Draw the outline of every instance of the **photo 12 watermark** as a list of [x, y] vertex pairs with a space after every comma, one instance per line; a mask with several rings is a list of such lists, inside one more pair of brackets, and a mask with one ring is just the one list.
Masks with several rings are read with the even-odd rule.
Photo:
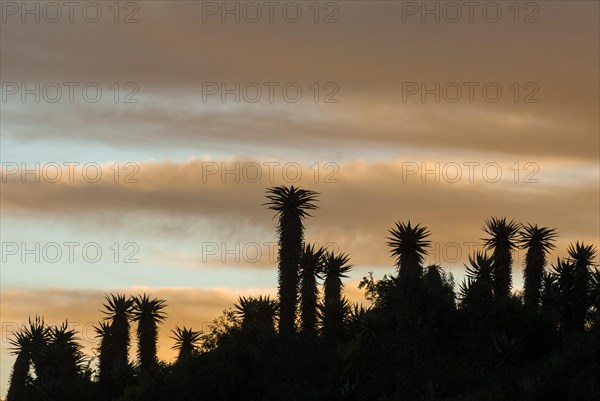
[[503, 84], [492, 81], [485, 82], [471, 81], [456, 82], [454, 81], [446, 82], [404, 81], [401, 86], [401, 97], [402, 103], [414, 102], [427, 103], [456, 103], [463, 102], [474, 103], [478, 102], [491, 103], [498, 103], [504, 99], [516, 103], [540, 103], [539, 97], [540, 87], [536, 82], [529, 81], [527, 82], [513, 82], [509, 84]]
[[303, 179], [307, 179], [314, 183], [336, 184], [339, 183], [338, 175], [340, 168], [338, 164], [334, 162], [316, 162], [308, 166], [297, 162], [263, 161], [259, 162], [253, 161], [243, 162], [225, 162], [201, 162], [201, 173], [202, 183], [265, 183], [284, 182], [289, 184], [298, 183]]
[[3, 162], [0, 169], [2, 183], [14, 182], [27, 183], [82, 183], [93, 184], [101, 182], [107, 182], [129, 184], [135, 184], [139, 183], [138, 174], [140, 170], [140, 164], [133, 162], [114, 162], [109, 165], [105, 166], [95, 162], [84, 163], [74, 162], [51, 162], [41, 163], [37, 162], [32, 165], [24, 162]]
[[[442, 242], [437, 241], [432, 242], [428, 250], [427, 258], [430, 263], [438, 264], [442, 264], [446, 263], [451, 264], [469, 264], [469, 258], [476, 254], [479, 251], [486, 251], [491, 254], [491, 252], [485, 243], [476, 241], [468, 241], [462, 242], [456, 241]], [[523, 250], [518, 247], [514, 247], [511, 252], [513, 267], [525, 260], [524, 254], [528, 251], [527, 250]]]
[[223, 24], [242, 23], [248, 24], [265, 23], [271, 24], [276, 23], [296, 24], [305, 21], [317, 24], [332, 24], [340, 22], [340, 2], [325, 1], [213, 1], [201, 1], [201, 19], [202, 23], [218, 22]]
[[[77, 340], [92, 344], [96, 344], [98, 341], [98, 335], [96, 329], [98, 322], [79, 322], [67, 320], [62, 322], [51, 321], [45, 322], [46, 327], [64, 327], [75, 332], [77, 336]], [[0, 327], [1, 333], [0, 333], [2, 344], [10, 344], [11, 340], [20, 332], [29, 328], [29, 322], [21, 321], [22, 322], [3, 321]]]
[[502, 180], [506, 182], [530, 184], [536, 184], [540, 183], [540, 179], [538, 175], [540, 169], [538, 164], [530, 161], [524, 162], [501, 163], [494, 161], [481, 161], [443, 162], [431, 161], [425, 162], [407, 161], [401, 163], [401, 171], [402, 183], [416, 182], [425, 183], [448, 183], [452, 184], [459, 183], [497, 183]]
[[140, 101], [138, 94], [140, 90], [139, 85], [135, 82], [129, 81], [124, 83], [114, 82], [108, 85], [103, 85], [97, 82], [80, 82], [76, 81], [58, 82], [39, 82], [41, 81], [29, 82], [3, 81], [0, 86], [0, 95], [2, 103], [11, 103], [15, 102], [26, 103], [97, 103], [103, 100], [115, 103], [139, 103]]
[[[277, 262], [278, 258], [278, 242], [226, 242], [206, 241], [201, 243], [201, 259], [202, 263], [247, 263], [251, 264], [260, 263], [268, 263], [273, 264]], [[321, 245], [318, 243], [314, 243], [317, 248], [322, 247], [328, 252], [339, 253], [339, 247], [337, 243], [333, 242], [328, 242]]]
[[539, 23], [540, 9], [539, 2], [525, 1], [401, 1], [401, 17], [402, 23], [419, 23], [423, 24], [432, 23], [438, 24], [443, 23], [449, 24], [464, 23], [474, 24], [478, 22], [492, 24], [498, 23], [504, 20], [519, 24], [530, 24]]
[[340, 103], [339, 95], [340, 87], [335, 81], [319, 82], [314, 82], [303, 84], [294, 81], [282, 82], [277, 81], [247, 82], [223, 82], [211, 81], [209, 82], [202, 82], [201, 87], [202, 103], [212, 102], [229, 103], [274, 103], [278, 102], [293, 103], [297, 103], [304, 100], [316, 103]]
[[128, 242], [122, 243], [116, 242], [109, 244], [102, 244], [95, 242], [66, 241], [60, 242], [19, 242], [3, 241], [1, 244], [1, 254], [2, 263], [46, 263], [50, 264], [63, 263], [88, 263], [95, 264], [100, 262], [123, 263], [139, 263], [138, 255], [140, 248], [139, 244], [135, 242]]
[[49, 24], [64, 23], [73, 24], [80, 23], [95, 24], [105, 20], [118, 24], [130, 24], [140, 22], [140, 5], [144, 2], [128, 1], [1, 1], [0, 6], [0, 19], [2, 23], [38, 24], [42, 23]]

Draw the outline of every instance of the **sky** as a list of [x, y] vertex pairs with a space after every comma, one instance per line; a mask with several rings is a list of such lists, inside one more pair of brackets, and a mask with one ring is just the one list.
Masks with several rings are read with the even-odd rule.
[[[61, 2], [0, 2], [1, 147], [2, 185], [0, 196], [2, 257], [0, 309], [1, 333], [0, 394], [5, 394], [13, 360], [7, 340], [17, 327], [38, 314], [54, 324], [67, 320], [77, 329], [90, 356], [97, 343], [90, 328], [99, 318], [105, 293], [147, 293], [167, 300], [169, 317], [161, 329], [159, 356], [167, 361], [174, 357], [169, 334], [176, 325], [203, 329], [241, 295], [277, 294], [276, 218], [263, 204], [266, 187], [294, 184], [320, 193], [319, 207], [306, 221], [306, 240], [351, 255], [354, 268], [346, 282], [346, 295], [355, 302], [364, 301], [357, 282], [371, 271], [377, 279], [395, 270], [385, 239], [396, 221], [421, 223], [430, 229], [432, 246], [426, 263], [439, 263], [460, 282], [468, 255], [481, 247], [485, 219], [495, 216], [556, 228], [560, 235], [550, 260], [565, 256], [567, 245], [578, 240], [598, 245], [600, 234], [599, 3], [594, 1], [474, 2], [341, 1], [333, 2], [220, 2], [178, 1], [79, 2], [70, 8]], [[515, 252], [513, 279], [517, 291], [522, 284], [523, 251]]]

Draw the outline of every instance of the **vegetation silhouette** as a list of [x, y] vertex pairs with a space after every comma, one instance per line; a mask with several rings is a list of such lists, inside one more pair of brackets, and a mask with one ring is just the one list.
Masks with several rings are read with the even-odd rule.
[[[567, 248], [568, 257], [546, 266], [549, 252], [555, 249], [556, 229], [494, 217], [484, 222], [485, 248], [469, 256], [465, 280], [457, 286], [452, 275], [438, 265], [425, 265], [431, 234], [425, 226], [399, 221], [389, 230], [388, 243], [397, 270], [376, 281], [371, 273], [358, 284], [370, 305], [351, 304], [344, 295], [344, 279], [351, 268], [349, 254], [334, 253], [304, 241], [305, 220], [316, 207], [318, 193], [300, 188], [281, 186], [267, 189], [265, 205], [276, 212], [279, 239], [278, 300], [265, 296], [240, 297], [237, 303], [217, 317], [205, 332], [178, 326], [171, 334], [178, 357], [170, 364], [157, 358], [158, 330], [167, 317], [165, 300], [143, 295], [107, 294], [103, 306], [104, 318], [95, 326], [98, 342], [95, 357], [84, 356], [79, 341], [67, 322], [52, 326], [36, 315], [10, 339], [11, 351], [16, 355], [7, 396], [8, 401], [174, 401], [207, 400], [243, 401], [344, 400], [461, 401], [600, 400], [600, 272], [593, 262], [598, 250], [593, 245], [576, 242]], [[524, 292], [512, 292], [513, 249], [525, 249]], [[131, 324], [137, 329], [137, 360], [129, 360]]]
[[499, 301], [508, 297], [511, 291], [512, 283], [512, 252], [516, 245], [516, 239], [519, 229], [519, 224], [513, 220], [507, 222], [506, 218], [498, 218], [494, 217], [487, 220], [483, 229], [490, 237], [483, 239], [487, 248], [492, 250], [493, 266], [493, 280], [494, 294], [495, 298]]
[[290, 336], [294, 333], [297, 301], [299, 276], [298, 272], [299, 266], [299, 258], [302, 251], [302, 246], [304, 239], [304, 219], [311, 216], [306, 210], [316, 209], [315, 201], [318, 194], [313, 191], [292, 187], [280, 186], [268, 188], [266, 196], [268, 200], [265, 204], [271, 209], [276, 211], [279, 221], [277, 230], [279, 235], [279, 294], [280, 312], [279, 331], [282, 336]]
[[523, 296], [525, 304], [531, 307], [537, 307], [539, 303], [542, 286], [542, 280], [546, 263], [546, 257], [547, 253], [555, 248], [554, 242], [557, 234], [555, 229], [544, 227], [539, 227], [536, 225], [527, 224], [522, 227], [519, 240], [518, 238], [520, 248], [527, 251], [526, 255], [524, 271], [524, 291]]
[[170, 337], [176, 341], [172, 349], [178, 351], [177, 362], [178, 364], [183, 365], [190, 363], [197, 354], [199, 350], [199, 344], [201, 340], [202, 333], [199, 331], [195, 331], [192, 329], [187, 329], [184, 325], [183, 328], [176, 327], [176, 328], [173, 332], [174, 336]]
[[323, 262], [325, 251], [322, 247], [315, 249], [315, 245], [306, 244], [301, 254], [299, 262], [301, 281], [301, 288], [300, 292], [301, 304], [301, 331], [304, 336], [309, 337], [315, 337], [317, 333], [317, 313], [319, 292], [317, 280], [321, 276], [319, 275], [323, 270]]

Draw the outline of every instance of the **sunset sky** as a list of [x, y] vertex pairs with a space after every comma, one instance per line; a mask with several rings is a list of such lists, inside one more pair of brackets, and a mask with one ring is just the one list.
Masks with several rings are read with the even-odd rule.
[[[599, 139], [599, 3], [595, 1], [538, 1], [511, 8], [512, 2], [479, 2], [470, 15], [468, 7], [444, 8], [443, 2], [357, 1], [280, 3], [271, 11], [260, 1], [251, 9], [238, 2], [162, 1], [123, 2], [117, 15], [108, 2], [96, 2], [103, 15], [93, 22], [94, 10], [83, 11], [84, 0], [70, 18], [65, 7], [61, 17], [38, 1], [39, 21], [23, 11], [24, 2], [3, 2], [1, 12], [1, 64], [2, 254], [0, 314], [2, 325], [0, 394], [5, 395], [13, 359], [6, 340], [15, 327], [37, 314], [56, 324], [67, 319], [80, 328], [88, 351], [96, 345], [90, 325], [99, 319], [104, 292], [146, 293], [167, 299], [169, 317], [161, 330], [160, 357], [172, 359], [170, 329], [184, 324], [201, 330], [242, 294], [277, 294], [275, 214], [262, 205], [266, 187], [290, 183], [321, 192], [319, 207], [307, 221], [306, 239], [351, 254], [354, 266], [345, 291], [354, 302], [363, 298], [356, 284], [371, 270], [377, 278], [395, 271], [386, 243], [387, 232], [397, 220], [421, 223], [431, 229], [434, 246], [427, 263], [439, 262], [460, 281], [469, 250], [478, 247], [485, 219], [495, 215], [557, 228], [560, 236], [550, 261], [565, 255], [566, 245], [577, 240], [597, 244], [600, 236]], [[521, 287], [523, 253], [515, 255], [514, 288]], [[38, 173], [21, 174], [22, 167]], [[96, 249], [103, 254], [94, 262]]]

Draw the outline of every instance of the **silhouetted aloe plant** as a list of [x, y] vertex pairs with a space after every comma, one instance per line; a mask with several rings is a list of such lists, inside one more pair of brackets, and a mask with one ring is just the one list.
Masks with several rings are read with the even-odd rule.
[[122, 294], [106, 294], [105, 297], [104, 309], [100, 311], [105, 315], [105, 320], [96, 327], [97, 336], [101, 338], [101, 344], [99, 350], [99, 382], [103, 400], [109, 400], [122, 394], [127, 383], [118, 378], [123, 375], [119, 372], [127, 371], [129, 367], [130, 325], [129, 321], [132, 316], [133, 299]]
[[344, 320], [349, 311], [349, 302], [342, 297], [342, 291], [343, 287], [342, 278], [346, 278], [348, 272], [353, 268], [349, 263], [350, 257], [345, 253], [337, 254], [330, 252], [325, 255], [323, 263], [323, 271], [325, 276], [324, 285], [324, 296], [322, 309], [323, 319], [323, 335], [328, 340], [340, 340], [344, 337], [345, 331]]
[[113, 363], [119, 366], [124, 366], [128, 364], [128, 358], [130, 342], [130, 327], [129, 320], [132, 316], [133, 299], [129, 298], [122, 294], [111, 294], [105, 296], [106, 303], [103, 304], [104, 308], [102, 311], [106, 316], [105, 318], [110, 322], [110, 346]]
[[294, 333], [298, 292], [299, 270], [299, 258], [302, 250], [304, 237], [304, 219], [311, 215], [306, 211], [315, 209], [318, 193], [308, 190], [292, 187], [280, 186], [269, 188], [266, 194], [268, 200], [265, 204], [270, 209], [275, 210], [279, 219], [278, 229], [279, 239], [279, 267], [278, 271], [279, 291], [279, 330], [282, 336], [289, 336]]
[[276, 301], [271, 300], [269, 296], [261, 296], [257, 297], [240, 297], [237, 304], [234, 306], [237, 315], [241, 317], [242, 321], [242, 330], [249, 331], [259, 331], [265, 333], [270, 333], [274, 332], [275, 320], [278, 306]]
[[172, 348], [178, 352], [177, 362], [181, 364], [189, 362], [197, 353], [199, 348], [198, 344], [202, 337], [202, 333], [199, 331], [195, 331], [190, 328], [189, 329], [183, 326], [183, 328], [177, 327], [172, 332], [174, 336], [170, 337], [176, 341]]
[[25, 394], [25, 387], [34, 354], [39, 354], [46, 343], [48, 339], [48, 331], [45, 327], [43, 319], [37, 317], [33, 321], [29, 318], [29, 326], [22, 328], [14, 334], [14, 338], [8, 339], [11, 346], [11, 352], [17, 356], [11, 375], [9, 389], [7, 395], [7, 401], [20, 401], [24, 400]]
[[591, 272], [590, 281], [590, 295], [592, 307], [593, 307], [592, 324], [593, 329], [600, 332], [600, 270], [597, 268], [593, 268], [595, 269]]
[[314, 245], [306, 244], [300, 258], [300, 274], [301, 280], [300, 299], [301, 303], [300, 307], [301, 311], [301, 330], [304, 335], [308, 337], [313, 337], [316, 335], [317, 321], [317, 312], [319, 291], [317, 285], [317, 279], [320, 273], [323, 269], [323, 259], [326, 251], [321, 247], [316, 249]]
[[572, 315], [571, 324], [569, 328], [576, 331], [583, 331], [585, 326], [586, 316], [591, 305], [590, 290], [590, 272], [597, 250], [595, 246], [577, 242], [568, 246], [568, 251], [569, 255], [573, 262], [573, 284], [572, 291], [573, 295], [572, 308]]
[[[516, 243], [526, 251], [525, 306], [519, 296], [509, 296], [499, 303], [504, 290], [499, 289], [504, 271], [495, 268], [498, 261], [506, 264], [514, 223], [495, 218], [486, 223], [492, 236], [486, 243], [493, 252], [477, 252], [469, 257], [465, 280], [459, 287], [460, 303], [457, 308], [453, 277], [437, 265], [422, 266], [430, 243], [427, 228], [397, 222], [388, 239], [398, 273], [375, 280], [372, 273], [359, 284], [371, 306], [351, 305], [343, 293], [343, 280], [350, 268], [348, 255], [328, 253], [311, 245], [303, 246], [302, 226], [305, 210], [296, 211], [294, 234], [280, 236], [289, 262], [295, 245], [302, 251], [297, 254], [296, 277], [300, 281], [302, 332], [311, 336], [276, 340], [278, 303], [268, 297], [243, 297], [208, 329], [206, 336], [184, 326], [173, 331], [177, 361], [160, 369], [157, 357], [158, 326], [165, 318], [165, 301], [143, 295], [131, 298], [120, 295], [106, 295], [104, 318], [96, 328], [100, 342], [98, 381], [86, 367], [75, 333], [67, 323], [48, 327], [41, 318], [32, 319], [9, 340], [16, 358], [8, 391], [8, 401], [46, 400], [51, 401], [173, 400], [180, 401], [198, 398], [231, 400], [288, 399], [328, 400], [332, 399], [389, 400], [394, 393], [398, 400], [486, 399], [521, 400], [560, 398], [597, 399], [600, 374], [593, 369], [600, 364], [600, 271], [593, 264], [597, 248], [577, 242], [568, 247], [569, 259], [558, 259], [550, 271], [544, 271], [546, 254], [553, 246], [555, 231], [529, 224], [523, 227]], [[128, 361], [130, 318], [137, 322], [139, 364], [135, 366]], [[562, 336], [563, 351], [557, 345], [557, 336], [566, 329], [584, 332]], [[319, 297], [317, 279], [324, 279], [323, 300], [316, 309]], [[313, 335], [320, 316], [323, 336]], [[531, 339], [532, 346], [525, 348], [523, 338]], [[525, 363], [535, 369], [521, 369]]]
[[414, 400], [417, 395], [415, 372], [417, 357], [417, 348], [418, 308], [418, 293], [423, 270], [422, 266], [430, 241], [426, 239], [430, 234], [426, 227], [422, 227], [418, 224], [413, 227], [409, 220], [408, 224], [398, 222], [389, 232], [388, 245], [392, 248], [391, 253], [396, 259], [396, 264], [398, 271], [398, 299], [396, 329], [397, 333], [396, 342], [396, 400]]
[[157, 356], [158, 325], [162, 323], [166, 317], [166, 315], [163, 310], [166, 306], [166, 301], [158, 298], [151, 299], [148, 295], [144, 294], [133, 298], [133, 309], [132, 314], [133, 320], [137, 322], [138, 350], [137, 354], [140, 370], [144, 375], [152, 375], [156, 370], [158, 361]]
[[539, 303], [543, 276], [546, 263], [546, 256], [549, 251], [555, 248], [554, 241], [557, 236], [556, 230], [545, 227], [539, 227], [536, 225], [527, 224], [522, 228], [518, 242], [521, 249], [527, 250], [525, 261], [525, 266], [523, 271], [524, 279], [524, 298], [525, 304], [531, 307], [537, 307]]
[[560, 332], [571, 329], [574, 325], [574, 306], [576, 302], [574, 298], [575, 269], [572, 261], [565, 259], [557, 258], [556, 264], [552, 264], [553, 273], [555, 274], [560, 294]]
[[468, 290], [463, 290], [463, 303], [468, 311], [472, 322], [472, 338], [475, 361], [480, 369], [489, 368], [491, 364], [490, 355], [490, 337], [493, 327], [493, 291], [492, 272], [494, 268], [494, 262], [492, 257], [483, 252], [477, 252], [474, 256], [469, 256], [469, 264], [466, 268], [467, 279], [469, 283]]
[[496, 299], [500, 300], [508, 297], [511, 291], [512, 285], [512, 251], [516, 246], [516, 238], [519, 228], [519, 224], [513, 220], [507, 222], [506, 218], [498, 218], [494, 217], [485, 222], [483, 229], [489, 236], [489, 238], [484, 239], [486, 248], [493, 251], [494, 268], [493, 275], [494, 295]]

